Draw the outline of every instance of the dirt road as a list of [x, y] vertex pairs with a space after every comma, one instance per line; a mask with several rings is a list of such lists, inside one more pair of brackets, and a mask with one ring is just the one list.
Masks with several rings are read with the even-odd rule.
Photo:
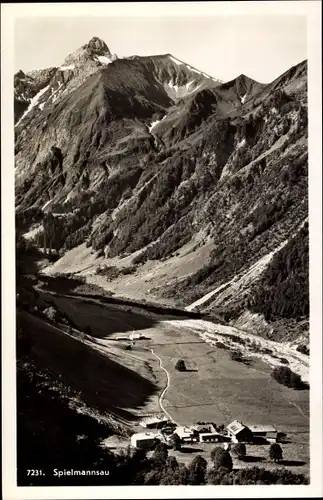
[[163, 404], [163, 399], [170, 385], [170, 376], [167, 370], [163, 367], [161, 358], [156, 354], [152, 348], [150, 350], [154, 356], [158, 359], [159, 363], [161, 369], [166, 373], [167, 381], [166, 385], [159, 397], [159, 400], [160, 408], [169, 419], [171, 421], [175, 423], [176, 425], [176, 423], [169, 413], [168, 413]]

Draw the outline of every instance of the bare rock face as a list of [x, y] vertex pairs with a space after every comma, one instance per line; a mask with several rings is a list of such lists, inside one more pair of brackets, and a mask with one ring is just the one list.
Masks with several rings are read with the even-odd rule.
[[27, 76], [33, 78], [37, 85], [37, 91], [41, 90], [43, 88], [48, 84], [54, 75], [56, 73], [57, 69], [56, 67], [49, 67], [51, 68], [47, 68], [39, 70], [33, 70], [26, 73]]

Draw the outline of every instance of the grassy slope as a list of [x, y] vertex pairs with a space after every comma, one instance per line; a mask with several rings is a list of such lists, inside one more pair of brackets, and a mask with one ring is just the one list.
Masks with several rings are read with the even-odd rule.
[[29, 330], [33, 345], [31, 354], [40, 366], [51, 369], [65, 383], [81, 393], [82, 397], [89, 406], [103, 412], [109, 412], [117, 418], [128, 420], [136, 419], [138, 411], [143, 405], [147, 404], [158, 389], [150, 374], [143, 360], [133, 359], [125, 354], [121, 357], [129, 359], [126, 363], [124, 358], [122, 365], [117, 357], [109, 356], [109, 352], [101, 353], [94, 342], [87, 345], [72, 337], [60, 332], [54, 327], [27, 313], [23, 313], [19, 318], [19, 323]]

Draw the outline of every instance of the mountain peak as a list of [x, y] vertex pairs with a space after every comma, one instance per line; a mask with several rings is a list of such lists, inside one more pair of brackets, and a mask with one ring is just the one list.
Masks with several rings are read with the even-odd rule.
[[95, 36], [96, 37], [92, 37], [85, 47], [96, 52], [97, 53], [105, 52], [110, 52], [109, 49], [106, 44], [103, 40]]
[[98, 37], [95, 36], [90, 39], [89, 42], [83, 45], [74, 52], [68, 55], [64, 61], [63, 66], [60, 68], [69, 67], [76, 66], [80, 67], [89, 62], [92, 63], [94, 62], [103, 64], [107, 64], [111, 62], [117, 58], [117, 55], [112, 55], [109, 49], [104, 41]]
[[249, 80], [251, 79], [244, 74], [241, 74], [237, 76], [236, 79], [237, 81], [242, 80]]
[[260, 83], [255, 80], [251, 78], [244, 74], [241, 74], [234, 79], [237, 82], [248, 84], [253, 83]]

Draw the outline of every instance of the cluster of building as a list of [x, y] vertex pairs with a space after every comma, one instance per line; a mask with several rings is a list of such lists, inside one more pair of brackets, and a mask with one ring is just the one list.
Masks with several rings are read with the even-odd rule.
[[[270, 443], [277, 442], [279, 434], [275, 428], [270, 425], [246, 425], [236, 419], [225, 428], [218, 429], [213, 423], [199, 424], [188, 426], [178, 426], [172, 422], [165, 416], [157, 416], [159, 415], [142, 420], [140, 425], [148, 430], [147, 431], [134, 434], [131, 437], [131, 446], [138, 448], [143, 448], [147, 449], [152, 448], [159, 441], [169, 443], [172, 439], [173, 434], [177, 434], [183, 444], [196, 442], [225, 443], [224, 447], [228, 448], [230, 443], [236, 443], [240, 442], [255, 443], [259, 442]], [[148, 429], [154, 429], [153, 431]]]

